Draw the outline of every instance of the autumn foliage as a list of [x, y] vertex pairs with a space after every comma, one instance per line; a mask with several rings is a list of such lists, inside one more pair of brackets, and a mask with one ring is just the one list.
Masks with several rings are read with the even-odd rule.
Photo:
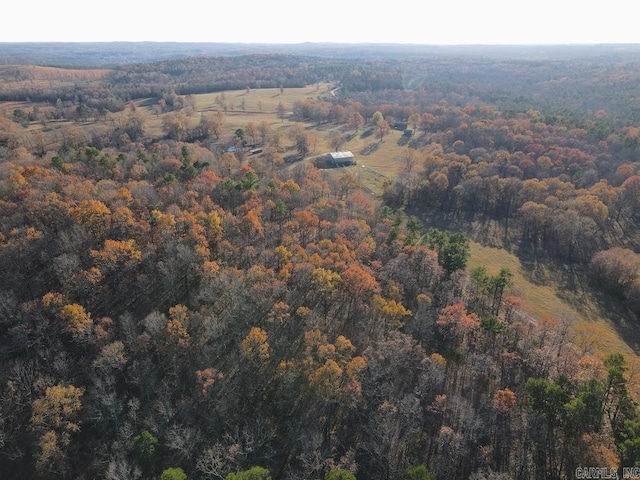
[[[640, 310], [637, 247], [640, 194], [638, 129], [594, 114], [580, 121], [531, 108], [503, 109], [476, 85], [447, 89], [443, 85], [406, 87], [389, 63], [315, 63], [307, 58], [305, 77], [313, 80], [339, 74], [346, 93], [302, 100], [290, 106], [294, 120], [286, 137], [273, 125], [252, 123], [225, 136], [227, 99], [220, 90], [219, 110], [192, 119], [197, 103], [190, 94], [156, 89], [157, 73], [141, 65], [120, 70], [103, 95], [134, 78], [154, 113], [160, 134], [148, 134], [135, 104], [113, 116], [97, 107], [80, 108], [57, 143], [40, 142], [36, 129], [2, 118], [0, 124], [0, 360], [0, 470], [4, 478], [192, 478], [365, 479], [570, 478], [580, 465], [632, 466], [640, 463], [640, 419], [630, 382], [633, 374], [622, 354], [595, 351], [597, 333], [587, 328], [573, 331], [565, 318], [535, 317], [519, 294], [512, 271], [498, 265], [467, 270], [470, 237], [511, 248], [536, 269], [560, 267], [572, 284], [606, 298], [633, 320]], [[380, 182], [380, 196], [352, 170], [318, 168], [304, 158], [313, 146], [312, 126], [340, 130], [329, 138], [336, 149], [356, 134], [382, 148], [399, 141], [395, 176]], [[192, 89], [243, 81], [256, 66], [244, 58], [158, 64], [167, 79], [182, 75], [168, 66], [183, 65], [201, 80]], [[288, 56], [266, 73], [265, 82], [304, 75]], [[48, 106], [51, 119], [63, 120], [74, 100], [65, 98]], [[222, 77], [208, 80], [195, 74], [205, 65], [215, 65]], [[408, 137], [389, 130], [407, 122], [416, 130]], [[241, 90], [246, 97], [255, 89], [247, 80]], [[274, 58], [251, 58], [270, 66]], [[260, 157], [249, 145], [265, 147]], [[95, 122], [89, 132], [80, 122]]]

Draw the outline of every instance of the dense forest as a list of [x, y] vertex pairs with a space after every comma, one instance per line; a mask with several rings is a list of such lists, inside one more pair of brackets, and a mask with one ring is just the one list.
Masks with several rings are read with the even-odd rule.
[[[555, 268], [566, 282], [562, 287], [594, 298], [637, 331], [640, 312], [640, 58], [638, 48], [432, 50], [331, 46], [311, 52], [254, 50], [206, 56], [193, 51], [150, 59], [120, 45], [128, 53], [98, 48], [82, 68], [55, 68], [25, 50], [0, 69], [0, 387], [0, 470], [3, 478], [124, 479], [451, 479], [574, 479], [587, 466], [616, 471], [640, 466], [640, 409], [628, 359], [618, 351], [598, 352], [593, 338], [577, 335], [567, 319], [534, 315], [515, 287], [512, 271], [497, 264], [469, 268], [470, 240], [511, 250], [533, 268]], [[317, 151], [337, 151], [356, 142], [364, 147], [356, 154], [393, 166], [379, 190], [367, 182], [365, 167], [328, 168]], [[332, 87], [294, 100], [288, 91], [322, 82]], [[262, 89], [271, 90], [252, 110], [243, 102]], [[198, 107], [211, 94], [215, 107]]]

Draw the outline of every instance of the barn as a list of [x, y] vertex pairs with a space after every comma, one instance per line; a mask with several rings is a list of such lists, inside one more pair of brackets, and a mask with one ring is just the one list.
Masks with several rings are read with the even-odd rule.
[[338, 167], [342, 167], [349, 166], [357, 164], [356, 163], [353, 153], [350, 151], [342, 151], [340, 152], [333, 152], [328, 154], [327, 157], [328, 162], [331, 166]]

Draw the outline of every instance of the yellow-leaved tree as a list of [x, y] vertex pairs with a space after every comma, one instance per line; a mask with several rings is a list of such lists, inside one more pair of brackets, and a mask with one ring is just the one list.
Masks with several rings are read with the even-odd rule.
[[63, 474], [67, 471], [68, 465], [67, 459], [72, 434], [80, 430], [79, 414], [82, 407], [81, 400], [83, 389], [72, 386], [54, 385], [46, 389], [44, 397], [34, 400], [32, 407], [32, 415], [30, 421], [31, 429], [36, 433], [40, 450], [36, 458], [36, 469], [44, 475], [54, 473]]
[[243, 354], [247, 359], [256, 364], [260, 364], [268, 360], [270, 356], [270, 349], [268, 341], [268, 336], [265, 330], [258, 327], [252, 327], [250, 331], [241, 343], [241, 350]]

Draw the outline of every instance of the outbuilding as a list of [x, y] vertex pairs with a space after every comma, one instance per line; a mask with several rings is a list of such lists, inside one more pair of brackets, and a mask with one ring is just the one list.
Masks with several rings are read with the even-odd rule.
[[350, 151], [343, 151], [339, 152], [332, 152], [327, 155], [328, 162], [331, 166], [338, 167], [342, 167], [349, 166], [357, 164], [356, 163], [353, 153]]

